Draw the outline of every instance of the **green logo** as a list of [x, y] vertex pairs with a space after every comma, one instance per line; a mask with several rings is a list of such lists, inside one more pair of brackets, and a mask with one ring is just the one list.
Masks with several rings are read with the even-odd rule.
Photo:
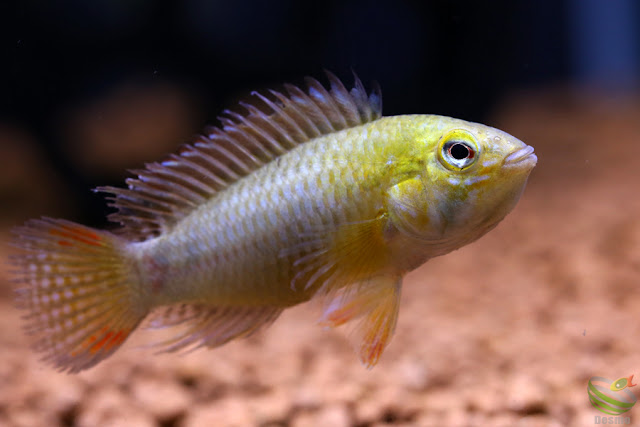
[[637, 401], [637, 397], [628, 388], [637, 385], [632, 383], [633, 375], [621, 378], [614, 381], [605, 378], [595, 376], [589, 379], [587, 391], [588, 391], [590, 401], [593, 406], [600, 411], [606, 414], [615, 415], [620, 415], [630, 410]]

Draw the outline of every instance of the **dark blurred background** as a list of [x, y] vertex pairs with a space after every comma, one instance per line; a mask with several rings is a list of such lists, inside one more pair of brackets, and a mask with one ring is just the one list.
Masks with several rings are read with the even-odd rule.
[[[28, 205], [27, 214], [66, 214], [93, 225], [102, 225], [107, 210], [101, 196], [87, 191], [98, 185], [121, 184], [129, 169], [141, 167], [145, 161], [158, 160], [207, 124], [216, 124], [216, 116], [255, 89], [273, 87], [284, 82], [300, 83], [305, 74], [323, 78], [322, 68], [330, 69], [350, 84], [352, 68], [369, 87], [373, 79], [383, 87], [384, 114], [432, 113], [491, 123], [491, 113], [505, 97], [520, 91], [573, 85], [619, 95], [637, 88], [640, 58], [640, 5], [633, 0], [449, 1], [341, 1], [303, 2], [291, 0], [179, 1], [126, 0], [60, 1], [27, 0], [3, 2], [0, 6], [2, 61], [0, 72], [0, 216], [13, 218], [12, 207]], [[40, 179], [32, 170], [44, 171]]]

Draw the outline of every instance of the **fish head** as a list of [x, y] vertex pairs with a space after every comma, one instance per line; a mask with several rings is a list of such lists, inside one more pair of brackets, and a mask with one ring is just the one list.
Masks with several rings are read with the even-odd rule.
[[476, 239], [497, 225], [515, 206], [537, 161], [533, 148], [505, 132], [487, 126], [454, 119], [442, 118], [444, 124], [417, 134], [417, 143], [421, 148], [420, 158], [423, 169], [416, 177], [399, 183], [391, 189], [390, 214], [396, 228], [421, 240], [428, 241], [437, 250], [440, 245], [442, 254], [457, 248]]

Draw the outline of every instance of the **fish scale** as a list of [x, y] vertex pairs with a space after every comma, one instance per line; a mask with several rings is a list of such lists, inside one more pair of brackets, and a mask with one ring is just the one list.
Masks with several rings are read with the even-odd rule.
[[285, 84], [286, 94], [271, 90], [267, 96], [255, 92], [256, 104], [242, 104], [246, 114], [225, 110], [221, 128], [211, 128], [164, 161], [149, 164], [126, 181], [127, 188], [101, 187], [115, 211], [108, 218], [122, 226], [114, 234], [58, 219], [32, 220], [14, 230], [13, 244], [19, 249], [12, 257], [18, 291], [16, 304], [28, 312], [25, 323], [45, 361], [62, 371], [76, 372], [89, 368], [114, 353], [145, 318], [149, 327], [168, 327], [176, 332], [157, 346], [167, 352], [219, 346], [233, 339], [249, 335], [271, 324], [285, 308], [316, 299], [323, 310], [318, 323], [331, 328], [350, 323], [352, 344], [365, 367], [374, 367], [391, 339], [397, 322], [403, 275], [433, 258], [472, 242], [496, 226], [515, 205], [537, 160], [532, 148], [507, 133], [487, 126], [435, 115], [407, 115], [381, 118], [381, 98], [378, 89], [368, 94], [357, 77], [351, 91], [329, 72], [327, 89], [314, 79], [306, 79], [307, 90]]

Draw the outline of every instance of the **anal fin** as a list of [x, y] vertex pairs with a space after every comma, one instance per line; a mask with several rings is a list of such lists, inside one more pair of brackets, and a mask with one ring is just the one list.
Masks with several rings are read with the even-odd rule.
[[170, 339], [155, 344], [154, 347], [162, 347], [161, 352], [173, 352], [183, 350], [194, 350], [203, 346], [211, 348], [220, 346], [236, 338], [248, 336], [260, 329], [269, 325], [277, 318], [282, 311], [281, 307], [263, 306], [252, 307], [234, 306], [215, 306], [204, 304], [185, 304], [168, 307], [154, 315], [148, 327], [155, 329], [159, 328], [184, 326], [183, 330]]
[[356, 320], [352, 328], [350, 338], [362, 363], [369, 369], [376, 365], [380, 357], [390, 340], [394, 332], [397, 320], [401, 289], [401, 278], [393, 276], [379, 276], [362, 283], [345, 288], [327, 297], [327, 302], [320, 323], [325, 326], [336, 327], [352, 320]]

